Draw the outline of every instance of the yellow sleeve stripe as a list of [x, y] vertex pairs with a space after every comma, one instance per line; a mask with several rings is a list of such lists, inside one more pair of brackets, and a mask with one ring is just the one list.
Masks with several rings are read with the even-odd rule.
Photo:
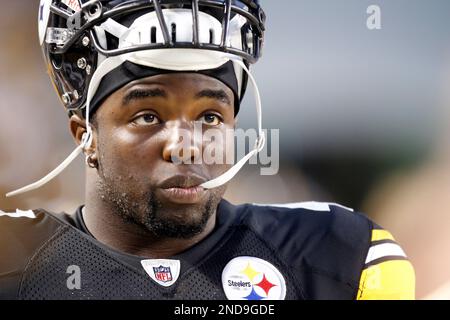
[[362, 272], [360, 282], [357, 299], [360, 300], [408, 300], [415, 299], [415, 275], [413, 267], [408, 260], [390, 260], [369, 267]]
[[391, 233], [385, 230], [381, 229], [373, 229], [372, 232], [372, 236], [371, 241], [387, 240], [387, 239], [391, 240], [395, 240]]

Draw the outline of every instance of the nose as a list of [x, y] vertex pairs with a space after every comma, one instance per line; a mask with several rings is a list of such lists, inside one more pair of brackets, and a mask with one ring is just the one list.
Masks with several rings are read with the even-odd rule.
[[201, 135], [196, 131], [194, 126], [185, 122], [167, 123], [167, 136], [162, 151], [162, 156], [165, 161], [177, 164], [192, 164], [196, 162], [196, 160], [200, 159], [201, 151]]

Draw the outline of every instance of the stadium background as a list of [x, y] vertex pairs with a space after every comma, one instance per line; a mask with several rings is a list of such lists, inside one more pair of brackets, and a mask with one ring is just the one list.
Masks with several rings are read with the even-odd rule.
[[[450, 2], [446, 0], [341, 0], [263, 1], [268, 18], [264, 56], [253, 69], [262, 94], [264, 127], [280, 129], [280, 172], [274, 176], [260, 176], [257, 166], [249, 165], [231, 182], [226, 198], [235, 203], [248, 202], [272, 203], [276, 202], [319, 201], [337, 202], [364, 212], [377, 222], [392, 232], [408, 254], [416, 269], [418, 298], [450, 298], [450, 219], [450, 17]], [[67, 119], [47, 76], [37, 39], [37, 0], [15, 1], [2, 1], [0, 15], [0, 209], [25, 209], [41, 207], [56, 211], [71, 211], [83, 201], [84, 184], [83, 159], [79, 159], [55, 180], [42, 189], [7, 200], [3, 193], [37, 180], [59, 164], [75, 147], [68, 130]], [[366, 26], [366, 9], [371, 3], [381, 7], [382, 30], [368, 30]], [[255, 125], [253, 101], [248, 94], [239, 117], [240, 127], [249, 128]]]

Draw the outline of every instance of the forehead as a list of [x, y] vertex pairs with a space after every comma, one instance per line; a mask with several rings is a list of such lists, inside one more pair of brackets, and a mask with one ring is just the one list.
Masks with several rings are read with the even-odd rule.
[[176, 93], [179, 90], [186, 89], [190, 91], [201, 90], [206, 88], [211, 89], [221, 89], [223, 90], [232, 97], [233, 93], [229, 87], [222, 82], [212, 77], [198, 73], [188, 72], [181, 72], [177, 73], [169, 73], [151, 76], [133, 81], [127, 84], [119, 90], [124, 93], [132, 87], [143, 85], [163, 85], [168, 90], [174, 90]]
[[[202, 74], [191, 72], [176, 72], [150, 76], [135, 80], [128, 83], [108, 96], [94, 113], [98, 115], [127, 113], [132, 109], [129, 103], [132, 101], [142, 101], [142, 104], [138, 103], [134, 104], [135, 107], [145, 105], [148, 98], [153, 99], [159, 99], [159, 103], [165, 100], [171, 103], [177, 101], [176, 106], [183, 101], [197, 101], [203, 97], [208, 97], [220, 102], [217, 106], [222, 105], [222, 107], [234, 114], [234, 93], [226, 84], [212, 77]], [[187, 110], [185, 103], [183, 110]], [[134, 98], [131, 101], [130, 96]]]

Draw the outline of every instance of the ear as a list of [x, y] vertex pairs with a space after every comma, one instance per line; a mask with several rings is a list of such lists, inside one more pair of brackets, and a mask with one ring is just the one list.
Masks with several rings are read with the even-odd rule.
[[[77, 145], [80, 145], [83, 139], [83, 136], [87, 133], [86, 126], [86, 121], [78, 115], [74, 114], [75, 115], [72, 115], [69, 121], [69, 125], [70, 131]], [[96, 146], [96, 133], [93, 127], [91, 126], [93, 128], [92, 133], [93, 134], [91, 146], [90, 145], [89, 149], [85, 150], [85, 153], [90, 154], [95, 152]]]

